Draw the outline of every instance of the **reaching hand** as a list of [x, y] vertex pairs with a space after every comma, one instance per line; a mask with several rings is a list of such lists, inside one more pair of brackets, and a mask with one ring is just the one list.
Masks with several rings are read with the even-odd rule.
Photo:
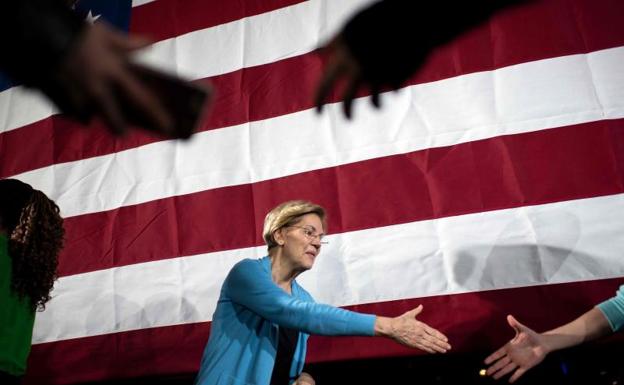
[[536, 332], [517, 321], [513, 316], [508, 315], [507, 320], [510, 326], [514, 329], [516, 333], [515, 337], [495, 352], [485, 359], [485, 364], [491, 365], [487, 370], [487, 375], [493, 376], [496, 380], [512, 372], [513, 373], [508, 382], [513, 383], [527, 371], [541, 362], [549, 352], [542, 335]]
[[325, 49], [329, 51], [331, 55], [321, 79], [318, 84], [315, 93], [315, 104], [318, 112], [322, 111], [325, 100], [330, 92], [334, 87], [336, 83], [345, 77], [346, 83], [345, 91], [342, 96], [342, 101], [343, 112], [349, 120], [352, 115], [352, 106], [353, 100], [359, 89], [368, 84], [372, 94], [372, 104], [379, 109], [380, 105], [379, 97], [380, 87], [367, 81], [363, 78], [361, 65], [352, 55], [341, 36], [337, 36]]
[[444, 353], [451, 348], [446, 336], [424, 323], [417, 320], [416, 316], [421, 313], [423, 306], [419, 305], [418, 307], [398, 317], [389, 319], [388, 318], [378, 317], [380, 334], [385, 335], [406, 346], [420, 349], [429, 353]]
[[379, 90], [397, 89], [418, 70], [427, 59], [431, 51], [446, 43], [470, 28], [482, 22], [498, 10], [527, 0], [486, 1], [478, 7], [471, 6], [471, 2], [456, 2], [450, 10], [446, 2], [390, 1], [377, 1], [357, 12], [345, 25], [327, 47], [330, 51], [330, 57], [316, 91], [315, 102], [319, 113], [328, 94], [338, 81], [342, 79], [346, 81], [346, 87], [342, 96], [344, 113], [348, 119], [352, 116], [352, 102], [359, 89], [366, 88], [372, 93], [372, 104], [379, 108]]
[[80, 117], [86, 118], [93, 113], [100, 116], [114, 134], [123, 134], [126, 130], [127, 119], [122, 112], [122, 103], [129, 103], [163, 134], [172, 134], [173, 119], [152, 91], [132, 72], [129, 60], [130, 53], [149, 44], [145, 39], [125, 36], [102, 23], [97, 23], [86, 27], [76, 44], [64, 60], [59, 71], [58, 78], [67, 96], [67, 110]]
[[[339, 83], [345, 82], [346, 86], [342, 96], [342, 105], [345, 116], [350, 119], [352, 115], [352, 106], [354, 98], [361, 89], [367, 89], [372, 95], [371, 102], [376, 107], [380, 107], [380, 92], [397, 89], [421, 66], [432, 47], [430, 36], [431, 31], [414, 22], [416, 15], [425, 15], [430, 7], [421, 2], [399, 1], [379, 1], [355, 14], [325, 48], [330, 55], [315, 93], [315, 102], [318, 112], [322, 110], [324, 102], [332, 89]], [[409, 36], [409, 45], [405, 45], [404, 36]]]

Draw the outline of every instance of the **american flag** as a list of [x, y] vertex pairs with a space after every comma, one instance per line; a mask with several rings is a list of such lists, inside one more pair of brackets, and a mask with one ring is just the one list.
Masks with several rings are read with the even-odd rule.
[[[0, 177], [16, 177], [44, 191], [60, 205], [68, 234], [51, 303], [37, 316], [27, 378], [32, 383], [62, 384], [138, 376], [196, 372], [223, 279], [237, 260], [264, 256], [261, 228], [264, 215], [277, 204], [289, 199], [307, 199], [325, 206], [329, 213], [328, 241], [313, 269], [298, 279], [319, 301], [363, 312], [394, 316], [423, 303], [422, 320], [446, 333], [456, 352], [490, 350], [511, 336], [503, 317], [510, 312], [538, 331], [568, 321], [614, 293], [624, 273], [624, 2], [617, 0], [544, 0], [501, 11], [486, 22], [436, 50], [401, 90], [383, 95], [383, 109], [375, 111], [364, 94], [357, 100], [354, 121], [344, 119], [335, 93], [321, 116], [313, 111], [312, 95], [324, 62], [315, 49], [332, 37], [352, 14], [371, 2], [367, 0], [268, 0], [256, 1], [180, 0], [136, 1], [127, 4], [130, 32], [152, 37], [156, 42], [137, 59], [199, 82], [211, 81], [218, 93], [211, 115], [190, 142], [164, 140], [139, 132], [115, 139], [96, 121], [88, 130], [61, 116], [38, 93], [16, 86], [0, 92]], [[308, 357], [309, 362], [419, 354], [384, 339], [312, 337]], [[412, 37], [402, 36], [407, 51]]]

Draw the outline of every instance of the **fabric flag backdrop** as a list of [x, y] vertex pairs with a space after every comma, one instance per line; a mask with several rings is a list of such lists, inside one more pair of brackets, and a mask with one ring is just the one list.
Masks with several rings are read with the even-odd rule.
[[[158, 0], [132, 3], [129, 31], [150, 36], [156, 41], [139, 59], [201, 82], [209, 79], [219, 91], [212, 115], [190, 142], [164, 141], [139, 132], [113, 140], [97, 121], [87, 130], [60, 116], [37, 94], [17, 86], [0, 92], [0, 176], [21, 178], [55, 198], [66, 218], [67, 242], [60, 259], [60, 276], [46, 310], [37, 314], [28, 378], [31, 383], [71, 383], [124, 377], [196, 372], [223, 278], [238, 260], [264, 256], [260, 227], [267, 210], [288, 199], [307, 199], [324, 205], [329, 211], [329, 240], [314, 268], [299, 280], [320, 301], [361, 311], [393, 316], [423, 303], [422, 319], [446, 333], [458, 352], [489, 351], [512, 335], [503, 318], [509, 312], [539, 330], [567, 321], [614, 293], [624, 274], [624, 4], [618, 0], [545, 0], [505, 11], [433, 53], [422, 69], [397, 93], [384, 94], [382, 111], [373, 111], [365, 94], [357, 103], [353, 122], [343, 119], [336, 94], [321, 116], [313, 113], [312, 94], [323, 64], [314, 49], [334, 34], [351, 14], [369, 2], [364, 0], [270, 0], [254, 1]], [[308, 359], [314, 361], [421, 354], [384, 340], [312, 337]], [[411, 36], [402, 36], [406, 50], [410, 48]]]

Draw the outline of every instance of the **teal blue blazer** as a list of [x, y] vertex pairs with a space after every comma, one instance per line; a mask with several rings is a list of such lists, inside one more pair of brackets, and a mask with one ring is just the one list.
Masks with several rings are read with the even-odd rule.
[[622, 285], [616, 293], [616, 296], [608, 300], [603, 302], [597, 306], [602, 312], [607, 319], [611, 327], [614, 332], [618, 331], [622, 329], [624, 325], [624, 285]]
[[224, 281], [212, 322], [210, 337], [202, 358], [196, 385], [269, 385], [275, 360], [280, 326], [296, 329], [300, 332], [290, 372], [292, 383], [301, 373], [305, 360], [307, 340], [310, 334], [329, 335], [357, 335], [372, 336], [374, 332], [375, 315], [362, 314], [322, 304], [315, 303], [311, 295], [293, 280], [291, 296], [274, 283], [271, 276], [271, 262], [268, 256], [257, 260], [247, 259], [241, 261], [234, 266]]

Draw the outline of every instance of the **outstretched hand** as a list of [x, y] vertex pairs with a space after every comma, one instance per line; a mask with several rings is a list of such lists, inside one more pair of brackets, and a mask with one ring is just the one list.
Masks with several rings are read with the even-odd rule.
[[398, 317], [392, 318], [378, 317], [376, 324], [376, 334], [386, 336], [401, 344], [412, 348], [416, 348], [431, 353], [444, 353], [452, 347], [448, 342], [448, 338], [437, 330], [418, 320], [415, 318], [422, 312], [423, 306], [419, 305], [418, 307]]
[[[321, 50], [329, 52], [329, 58], [323, 69], [322, 76], [315, 93], [315, 103], [319, 113], [332, 90], [344, 82], [345, 86], [341, 96], [343, 113], [347, 118], [351, 119], [353, 101], [360, 90], [370, 91], [372, 105], [380, 108], [380, 92], [397, 89], [420, 67], [435, 44], [431, 36], [430, 29], [421, 27], [419, 22], [414, 23], [414, 15], [430, 11], [437, 15], [439, 6], [431, 7], [419, 2], [379, 1], [359, 11], [348, 21], [340, 32]], [[404, 36], [409, 36], [409, 49], [405, 44]]]
[[344, 80], [346, 82], [345, 89], [341, 98], [343, 113], [349, 120], [352, 116], [352, 107], [353, 101], [359, 89], [363, 87], [369, 87], [372, 95], [372, 104], [379, 109], [380, 103], [379, 96], [380, 86], [364, 78], [361, 65], [352, 54], [341, 36], [339, 35], [323, 49], [328, 51], [330, 55], [329, 59], [315, 92], [315, 104], [318, 112], [322, 112], [325, 101], [336, 84]]
[[485, 364], [490, 365], [486, 372], [488, 376], [492, 376], [495, 380], [513, 372], [508, 382], [513, 383], [527, 371], [540, 363], [549, 352], [544, 340], [543, 336], [517, 321], [513, 316], [508, 315], [507, 320], [510, 326], [514, 329], [516, 333], [515, 337], [495, 352], [485, 359]]
[[150, 42], [142, 38], [125, 36], [103, 23], [98, 23], [86, 27], [73, 49], [68, 53], [59, 70], [58, 79], [66, 96], [64, 109], [76, 116], [86, 119], [93, 113], [101, 117], [113, 134], [123, 134], [127, 129], [128, 118], [123, 113], [122, 103], [127, 103], [131, 105], [162, 134], [173, 135], [173, 119], [154, 93], [143, 83], [131, 69], [130, 55], [133, 51], [147, 46]]

